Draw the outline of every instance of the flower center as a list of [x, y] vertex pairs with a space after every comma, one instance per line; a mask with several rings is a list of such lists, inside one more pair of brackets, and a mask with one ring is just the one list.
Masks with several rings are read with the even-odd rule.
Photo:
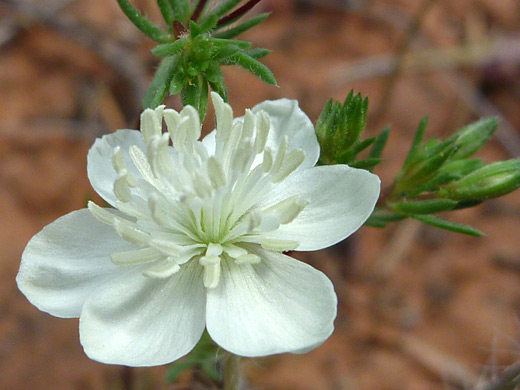
[[[130, 147], [126, 158], [119, 146], [113, 149], [112, 164], [117, 174], [113, 188], [117, 200], [115, 206], [119, 211], [101, 208], [90, 201], [88, 208], [99, 221], [112, 225], [120, 237], [138, 246], [135, 250], [111, 254], [112, 262], [122, 266], [144, 265], [143, 275], [155, 278], [166, 278], [181, 270], [183, 264], [191, 260], [197, 261], [204, 268], [203, 281], [207, 288], [216, 287], [220, 279], [221, 265], [223, 261], [239, 265], [259, 263], [261, 258], [247, 249], [252, 245], [259, 245], [268, 250], [285, 251], [298, 248], [299, 242], [274, 238], [271, 234], [283, 224], [291, 223], [307, 205], [306, 201], [294, 196], [274, 204], [265, 203], [270, 191], [299, 167], [306, 156], [300, 148], [289, 151], [287, 136], [282, 139], [275, 156], [267, 144], [270, 127], [269, 117], [265, 112], [253, 113], [248, 110], [242, 120], [234, 120], [231, 108], [216, 94], [212, 94], [217, 120], [217, 131], [200, 143], [201, 127], [197, 111], [189, 105], [179, 113], [162, 107], [144, 111], [141, 117], [141, 130], [145, 148], [134, 145]], [[168, 127], [168, 133], [162, 133], [162, 118]], [[168, 145], [171, 139], [173, 148]]]

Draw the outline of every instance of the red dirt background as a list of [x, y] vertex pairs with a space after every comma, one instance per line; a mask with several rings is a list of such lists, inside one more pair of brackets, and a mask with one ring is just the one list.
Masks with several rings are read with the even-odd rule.
[[[120, 367], [103, 365], [86, 358], [79, 343], [77, 320], [58, 319], [41, 312], [29, 304], [14, 284], [21, 254], [30, 237], [59, 216], [84, 206], [87, 198], [99, 199], [86, 180], [86, 153], [96, 136], [137, 124], [140, 97], [157, 64], [149, 50], [153, 45], [126, 21], [114, 0], [51, 1], [0, 1], [0, 389], [123, 389], [125, 371]], [[252, 389], [407, 390], [477, 389], [500, 374], [504, 368], [518, 361], [520, 349], [520, 191], [477, 208], [444, 216], [477, 227], [488, 235], [482, 238], [465, 237], [407, 221], [380, 230], [364, 227], [342, 245], [318, 252], [294, 254], [325, 272], [333, 281], [340, 301], [335, 333], [324, 345], [306, 355], [283, 355], [246, 361], [245, 365]], [[267, 87], [243, 70], [226, 69], [230, 101], [237, 115], [262, 100], [284, 97], [299, 99], [301, 107], [315, 121], [328, 98], [343, 99], [352, 88], [369, 97], [371, 110], [367, 134], [375, 134], [386, 125], [392, 125], [390, 140], [378, 173], [387, 187], [402, 162], [418, 122], [424, 114], [430, 116], [429, 135], [445, 136], [467, 123], [494, 112], [502, 118], [497, 134], [479, 155], [487, 161], [518, 157], [520, 118], [520, 3], [516, 0], [436, 0], [264, 1], [254, 11], [269, 10], [274, 12], [262, 26], [244, 35], [256, 45], [274, 50], [264, 61], [275, 73], [280, 87]], [[132, 370], [134, 389], [179, 389], [188, 387], [163, 383], [166, 366]], [[133, 1], [153, 19], [159, 20], [152, 1]], [[398, 75], [392, 76], [385, 64], [401, 57], [405, 59]], [[178, 101], [169, 98], [168, 105], [179, 108]], [[58, 5], [71, 3], [54, 14]], [[205, 130], [213, 125], [210, 114]]]

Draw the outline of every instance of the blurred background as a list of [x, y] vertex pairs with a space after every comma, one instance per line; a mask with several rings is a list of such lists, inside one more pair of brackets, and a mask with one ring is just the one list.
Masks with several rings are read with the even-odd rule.
[[[96, 137], [120, 128], [137, 128], [141, 99], [158, 61], [149, 53], [154, 44], [138, 32], [125, 18], [114, 0], [0, 0], [0, 389], [180, 389], [201, 388], [187, 372], [177, 386], [163, 382], [167, 367], [131, 370], [94, 363], [83, 354], [78, 335], [78, 321], [53, 318], [31, 306], [17, 288], [14, 280], [25, 244], [41, 228], [63, 214], [84, 207], [87, 198], [99, 200], [86, 179], [86, 153]], [[345, 242], [327, 250], [294, 254], [326, 273], [334, 282], [340, 305], [335, 332], [323, 346], [305, 355], [283, 355], [246, 361], [245, 366], [252, 389], [409, 390], [488, 389], [504, 370], [520, 359], [520, 191], [476, 208], [448, 215], [452, 220], [474, 226], [488, 234], [482, 238], [468, 237], [405, 221], [380, 230], [365, 227]], [[253, 12], [273, 11], [267, 21], [242, 37], [274, 51], [263, 60], [275, 74], [280, 87], [269, 87], [239, 68], [230, 68], [225, 73], [231, 102], [237, 116], [262, 100], [286, 97], [295, 99], [314, 122], [330, 96], [342, 101], [351, 89], [370, 97], [367, 135], [375, 135], [386, 125], [392, 126], [388, 147], [376, 172], [387, 187], [402, 163], [420, 118], [430, 116], [428, 135], [442, 137], [483, 116], [496, 115], [501, 119], [498, 131], [479, 156], [487, 162], [520, 156], [520, 2], [516, 0], [263, 0]], [[154, 0], [133, 0], [133, 4], [159, 23], [160, 18]], [[213, 118], [209, 114], [204, 131], [211, 131]], [[168, 105], [179, 109], [179, 101], [169, 98]]]

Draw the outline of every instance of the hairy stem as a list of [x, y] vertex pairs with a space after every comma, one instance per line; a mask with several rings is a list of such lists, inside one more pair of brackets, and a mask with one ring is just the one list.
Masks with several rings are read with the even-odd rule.
[[240, 357], [230, 353], [224, 360], [224, 390], [239, 390], [240, 388], [241, 375], [240, 370]]

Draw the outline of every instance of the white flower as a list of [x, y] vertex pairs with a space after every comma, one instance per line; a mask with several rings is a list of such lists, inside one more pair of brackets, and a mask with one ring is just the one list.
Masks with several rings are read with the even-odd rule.
[[[121, 130], [97, 140], [88, 154], [88, 173], [92, 186], [113, 208], [102, 208], [92, 203], [85, 209], [73, 212], [52, 223], [31, 239], [24, 252], [17, 280], [19, 288], [36, 307], [55, 316], [80, 318], [80, 340], [88, 356], [101, 362], [134, 366], [150, 366], [171, 362], [188, 353], [195, 345], [206, 327], [213, 340], [226, 350], [241, 356], [260, 356], [284, 352], [301, 352], [318, 346], [332, 333], [337, 301], [331, 282], [323, 273], [280, 252], [290, 250], [317, 250], [337, 243], [358, 229], [371, 213], [379, 194], [380, 180], [371, 173], [341, 165], [314, 167], [319, 155], [319, 147], [312, 124], [294, 100], [265, 101], [234, 121], [231, 108], [217, 95], [212, 94], [218, 128], [201, 141], [199, 116], [194, 108], [187, 106], [180, 113], [163, 107], [144, 111], [141, 118], [141, 131]], [[162, 118], [168, 127], [168, 133], [162, 133]]]

